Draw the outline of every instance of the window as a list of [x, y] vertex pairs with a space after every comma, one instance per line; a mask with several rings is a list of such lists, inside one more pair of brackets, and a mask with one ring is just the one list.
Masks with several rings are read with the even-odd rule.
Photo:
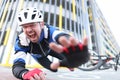
[[65, 17], [62, 17], [62, 26], [65, 30]]
[[49, 0], [46, 0], [46, 3], [49, 3]]
[[69, 21], [70, 21], [67, 17], [67, 29], [70, 30], [70, 26]]
[[44, 20], [47, 24], [48, 16], [48, 12], [45, 12], [44, 15]]
[[52, 3], [50, 4], [54, 5], [56, 0], [52, 0]]
[[92, 29], [94, 29], [92, 24], [91, 26], [90, 24], [90, 31], [93, 32], [94, 30]]
[[95, 43], [95, 38], [92, 34], [91, 39], [92, 39], [92, 43]]
[[56, 15], [56, 26], [59, 27], [59, 17], [60, 16]]
[[50, 24], [53, 25], [54, 23], [54, 14], [51, 13], [50, 16]]
[[62, 0], [57, 0], [57, 6], [60, 6], [60, 1]]
[[[72, 31], [74, 31], [75, 26], [74, 25], [74, 21], [72, 19], [71, 23], [72, 21], [71, 25], [72, 24], [71, 28], [72, 26]], [[76, 32], [76, 31], [75, 30], [75, 32]]]

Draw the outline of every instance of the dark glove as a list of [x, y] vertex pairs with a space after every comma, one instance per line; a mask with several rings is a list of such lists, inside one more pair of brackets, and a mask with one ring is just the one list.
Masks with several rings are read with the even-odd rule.
[[24, 80], [30, 80], [30, 77], [32, 77], [36, 74], [38, 74], [42, 72], [42, 70], [35, 68], [37, 69], [34, 69], [30, 71], [28, 71], [28, 72], [24, 74], [23, 79]]
[[60, 54], [62, 54], [66, 57], [60, 62], [60, 66], [62, 66], [70, 68], [74, 68], [86, 63], [89, 59], [90, 53], [89, 55], [88, 48], [89, 47], [82, 45], [84, 44], [79, 43], [79, 44], [75, 46], [71, 46], [68, 48], [64, 47], [64, 49], [62, 53]]

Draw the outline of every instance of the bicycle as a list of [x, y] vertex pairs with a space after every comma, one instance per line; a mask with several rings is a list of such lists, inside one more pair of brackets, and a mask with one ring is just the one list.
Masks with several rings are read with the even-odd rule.
[[104, 55], [100, 55], [95, 52], [96, 51], [89, 50], [89, 51], [91, 55], [90, 59], [87, 63], [82, 65], [77, 68], [84, 71], [89, 71], [98, 70], [96, 69], [101, 70], [109, 69], [113, 67], [114, 67], [114, 70], [117, 71], [119, 63], [119, 56], [120, 54], [119, 54], [114, 57], [109, 57]]
[[116, 63], [114, 67], [115, 71], [117, 71], [118, 67], [119, 64], [120, 66], [119, 61], [120, 53], [116, 55], [115, 63], [116, 61]]

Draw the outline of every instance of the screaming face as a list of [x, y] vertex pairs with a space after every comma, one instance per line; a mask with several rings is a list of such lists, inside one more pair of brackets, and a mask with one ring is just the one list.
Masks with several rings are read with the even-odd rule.
[[40, 36], [42, 28], [42, 26], [41, 28], [39, 23], [29, 23], [27, 24], [22, 25], [24, 33], [25, 33], [28, 39], [31, 39], [29, 40], [35, 43], [39, 41]]

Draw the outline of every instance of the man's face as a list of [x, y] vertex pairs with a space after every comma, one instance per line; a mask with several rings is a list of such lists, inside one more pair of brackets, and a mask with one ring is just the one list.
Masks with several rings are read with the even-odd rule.
[[42, 28], [42, 26], [40, 26], [40, 23], [30, 23], [22, 25], [24, 33], [25, 33], [28, 39], [30, 39], [30, 41], [34, 42], [34, 43], [39, 41], [40, 36]]

